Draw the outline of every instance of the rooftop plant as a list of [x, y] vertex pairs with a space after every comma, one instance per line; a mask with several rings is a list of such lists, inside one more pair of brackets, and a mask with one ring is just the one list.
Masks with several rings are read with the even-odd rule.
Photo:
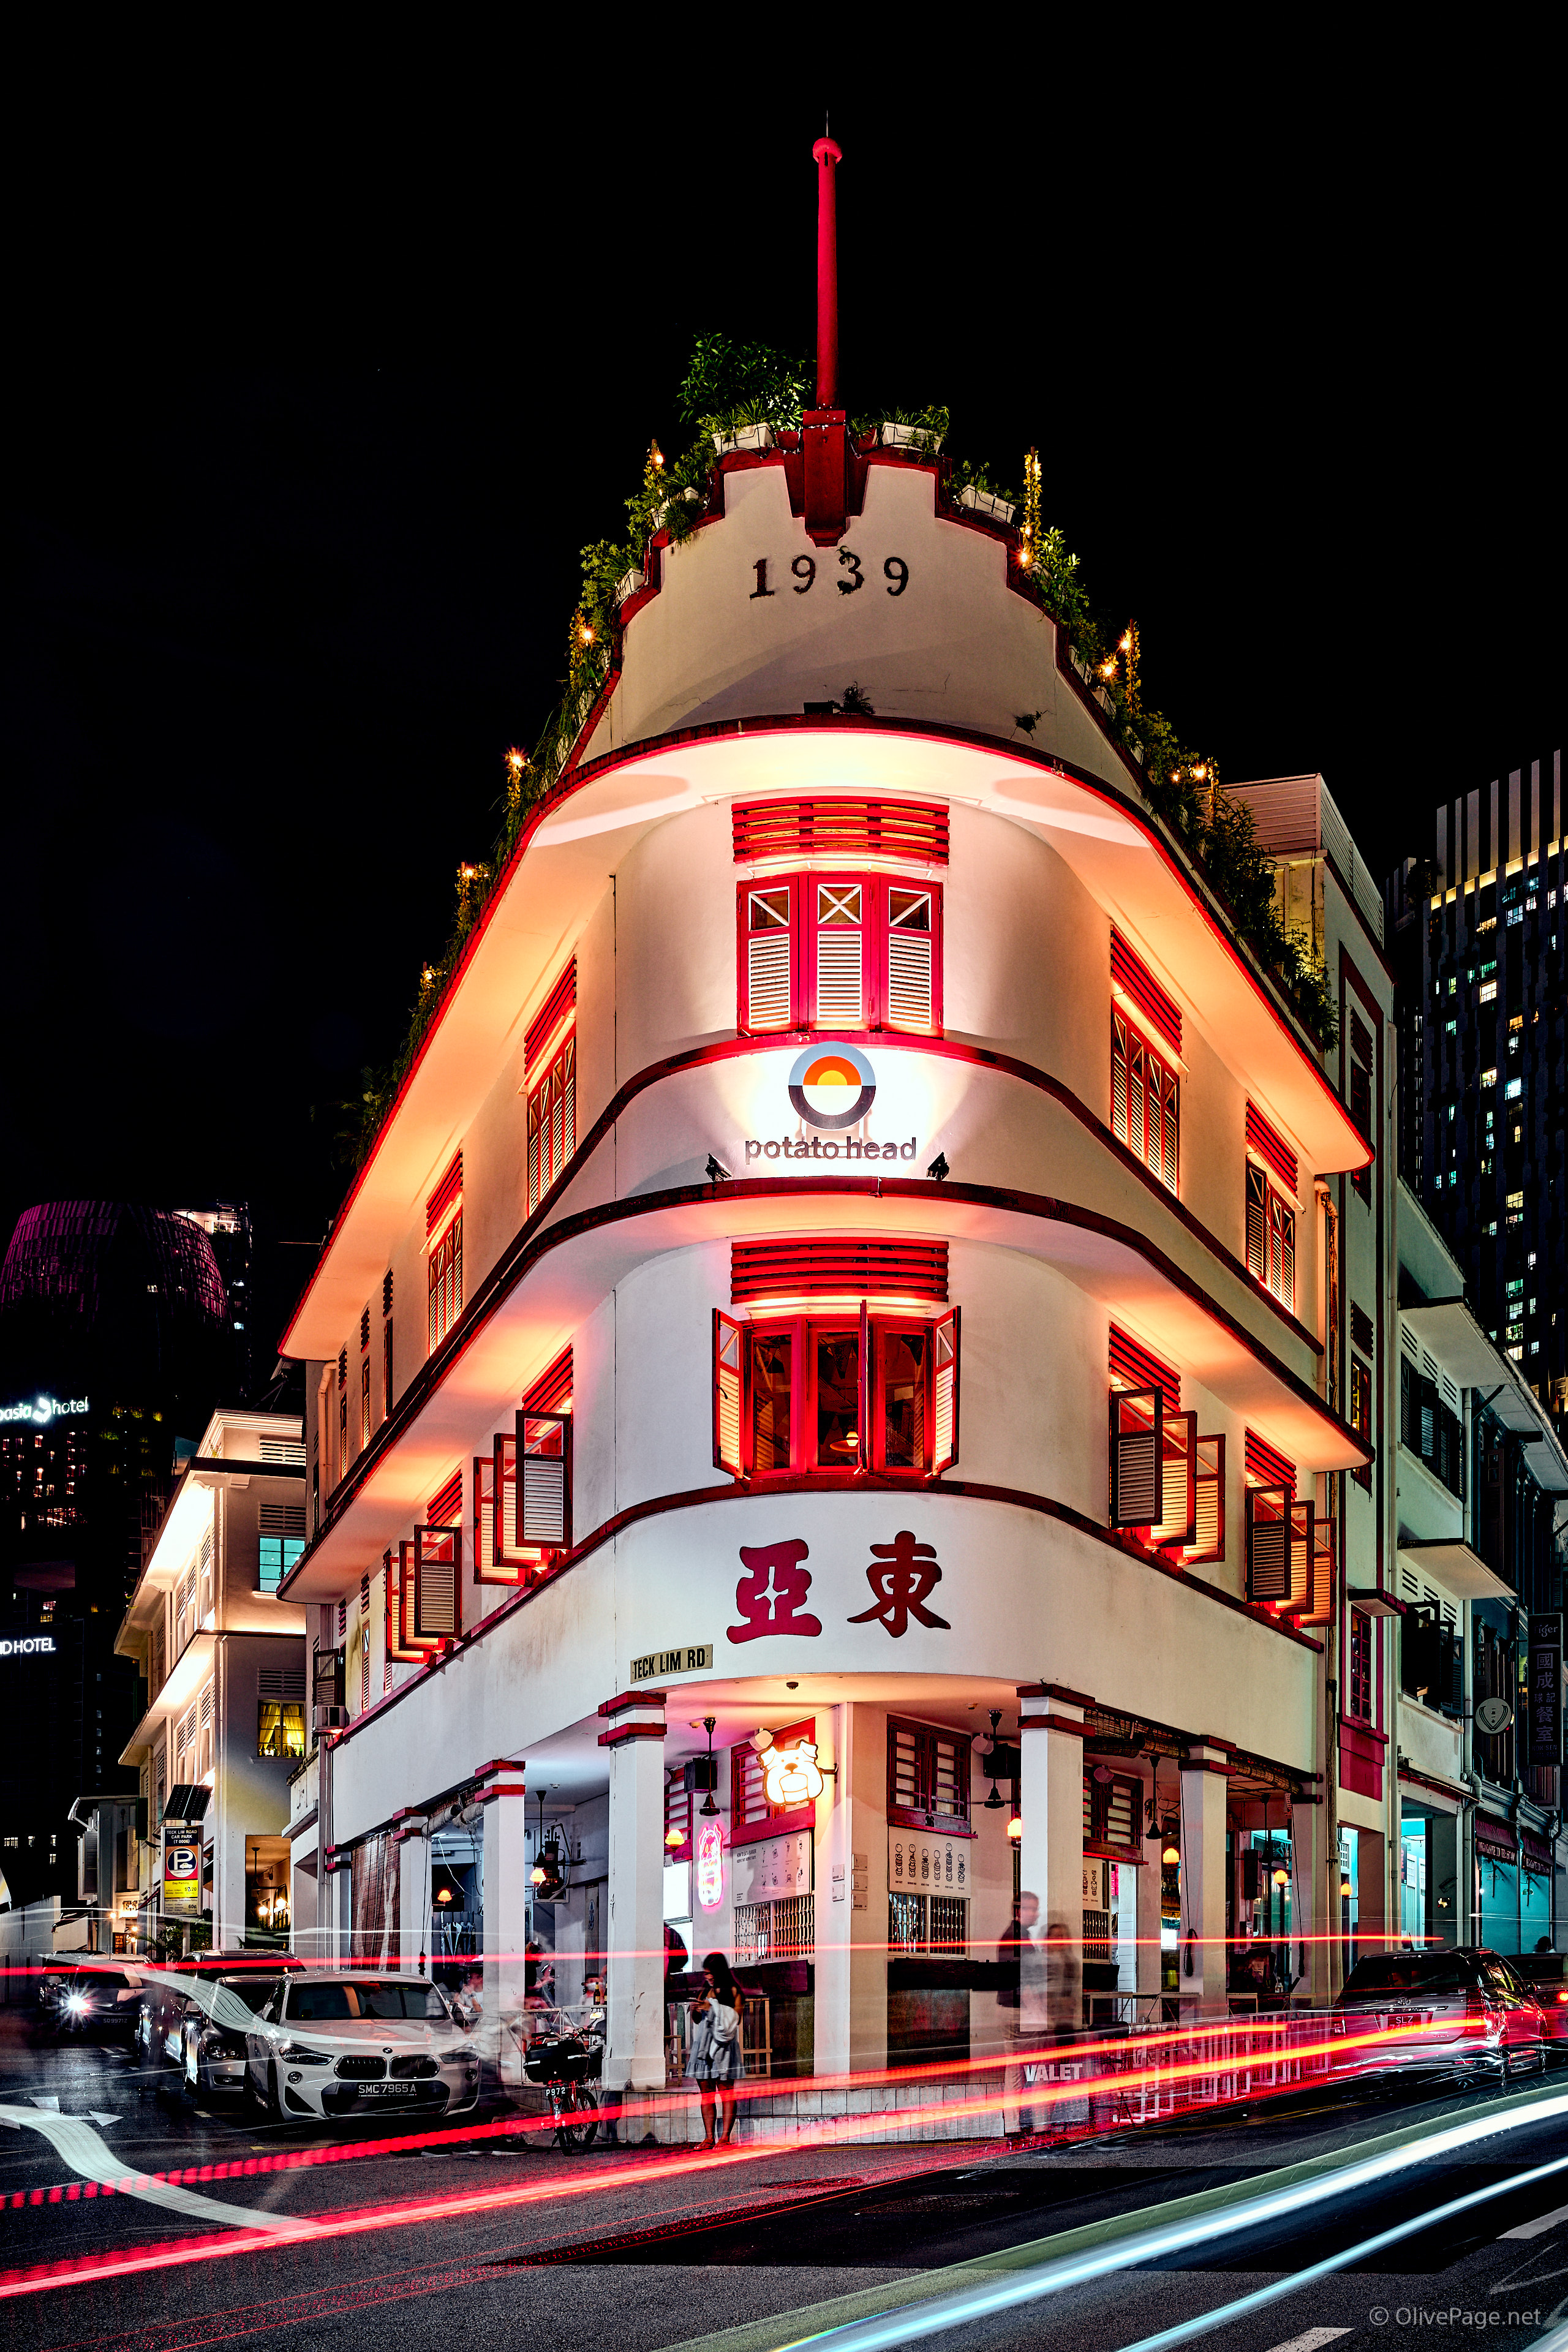
[[[678, 542], [693, 529], [709, 502], [718, 444], [747, 425], [792, 429], [813, 397], [813, 375], [806, 363], [768, 346], [715, 333], [698, 337], [677, 399], [679, 416], [695, 434], [685, 452], [672, 458], [651, 443], [638, 490], [626, 499], [624, 534], [593, 541], [581, 551], [581, 588], [568, 631], [563, 695], [531, 751], [508, 751], [500, 831], [487, 862], [458, 868], [454, 928], [439, 961], [425, 965], [403, 1046], [388, 1067], [363, 1070], [360, 1098], [340, 1106], [339, 1157], [355, 1167], [362, 1164], [409, 1068], [490, 890], [505, 868], [532, 807], [561, 773], [612, 667], [626, 582], [641, 572], [649, 542], [661, 532]], [[973, 458], [941, 458], [942, 494], [952, 502], [968, 488], [1000, 499], [1026, 516], [1016, 582], [1058, 625], [1106, 698], [1109, 730], [1141, 760], [1144, 797], [1225, 903], [1237, 935], [1279, 981], [1305, 1031], [1325, 1050], [1337, 1037], [1337, 1015], [1327, 977], [1308, 933], [1284, 924], [1277, 903], [1275, 868], [1257, 840], [1251, 812], [1225, 793], [1213, 756], [1194, 752], [1166, 717], [1142, 699], [1137, 628], [1114, 635], [1092, 609], [1079, 564], [1059, 529], [1038, 520], [1038, 465], [1030, 452], [1032, 494], [1018, 495]], [[888, 404], [850, 418], [850, 430], [861, 436], [887, 420], [912, 427], [933, 456], [948, 435], [946, 408]]]

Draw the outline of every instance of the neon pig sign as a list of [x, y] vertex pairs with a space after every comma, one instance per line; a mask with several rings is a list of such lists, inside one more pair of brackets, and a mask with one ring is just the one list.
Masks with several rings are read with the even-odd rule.
[[695, 1864], [698, 1900], [703, 1909], [710, 1911], [720, 1907], [723, 1898], [723, 1852], [721, 1832], [719, 1823], [710, 1821], [703, 1825], [697, 1841]]

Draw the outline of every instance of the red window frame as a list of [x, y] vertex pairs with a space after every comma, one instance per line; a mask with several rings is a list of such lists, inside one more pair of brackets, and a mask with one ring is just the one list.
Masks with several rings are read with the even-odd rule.
[[[713, 1349], [713, 1458], [716, 1466], [746, 1480], [805, 1474], [854, 1475], [862, 1473], [914, 1480], [938, 1476], [958, 1460], [961, 1314], [955, 1307], [934, 1318], [876, 1313], [864, 1300], [858, 1310], [809, 1317], [758, 1317], [749, 1322], [714, 1309]], [[819, 1459], [819, 1342], [854, 1338], [858, 1349], [854, 1453], [842, 1459]], [[913, 1416], [921, 1432], [921, 1463], [913, 1466], [888, 1460], [889, 1355], [892, 1343], [918, 1333], [925, 1342]], [[784, 1455], [758, 1467], [757, 1358], [763, 1347], [780, 1351], [789, 1371], [788, 1432]], [[904, 1368], [894, 1367], [895, 1386]]]
[[413, 1640], [417, 1643], [437, 1649], [461, 1633], [461, 1612], [463, 1530], [460, 1522], [416, 1527], [414, 1544]]
[[575, 1026], [573, 1023], [536, 1076], [530, 1072], [527, 1108], [527, 1160], [528, 1210], [531, 1215], [561, 1176], [575, 1150]]
[[[942, 887], [937, 882], [867, 871], [816, 869], [755, 877], [737, 884], [737, 1028], [743, 1035], [806, 1032], [941, 1034], [942, 1024]], [[753, 901], [777, 906], [786, 919], [753, 928]], [[838, 943], [855, 935], [859, 940], [858, 958], [837, 953]], [[772, 953], [752, 958], [752, 940], [775, 942]], [[907, 919], [922, 900], [927, 920], [923, 928]], [[858, 965], [858, 996], [851, 998], [850, 966]], [[910, 942], [929, 941], [928, 955], [916, 953]]]
[[1255, 1280], [1293, 1316], [1296, 1312], [1296, 1205], [1279, 1192], [1263, 1168], [1249, 1159], [1246, 1165], [1246, 1229], [1247, 1269]]
[[[488, 1539], [479, 1548], [488, 1553], [489, 1570], [481, 1577], [476, 1561], [476, 1580], [520, 1585], [543, 1571], [571, 1549], [573, 1424], [570, 1412], [531, 1412], [526, 1406], [518, 1412], [514, 1431], [497, 1433], [493, 1440], [488, 1491], [490, 1517]], [[520, 1460], [523, 1465], [521, 1497], [518, 1475]], [[476, 1494], [479, 1470], [476, 1461]]]
[[[971, 1801], [971, 1742], [966, 1736], [945, 1728], [890, 1715], [888, 1719], [888, 1822], [892, 1825], [945, 1832], [970, 1829]], [[943, 1774], [942, 1751], [951, 1751], [951, 1773]], [[906, 1756], [909, 1759], [909, 1778], [900, 1785], [900, 1765]], [[913, 1804], [899, 1801], [906, 1790], [917, 1800]], [[951, 1791], [952, 1805], [936, 1801]]]
[[1194, 1541], [1183, 1548], [1181, 1555], [1184, 1566], [1223, 1561], [1226, 1556], [1226, 1439], [1223, 1433], [1200, 1434], [1196, 1438], [1194, 1462], [1195, 1482]]
[[428, 1343], [431, 1353], [448, 1336], [462, 1310], [462, 1211], [461, 1204], [430, 1244], [428, 1257]]
[[1373, 1621], [1364, 1612], [1351, 1608], [1347, 1648], [1347, 1713], [1355, 1720], [1370, 1724], [1373, 1711]]
[[[794, 1809], [772, 1805], [766, 1798], [763, 1776], [764, 1759], [747, 1741], [731, 1749], [731, 1844], [737, 1846], [816, 1826], [816, 1806], [814, 1801]], [[816, 1741], [816, 1717], [809, 1717], [773, 1732], [773, 1746], [786, 1748], [803, 1740]]]
[[1113, 1135], [1174, 1194], [1179, 1191], [1180, 1077], [1166, 1053], [1149, 1040], [1119, 1003], [1111, 1009], [1111, 1127]]

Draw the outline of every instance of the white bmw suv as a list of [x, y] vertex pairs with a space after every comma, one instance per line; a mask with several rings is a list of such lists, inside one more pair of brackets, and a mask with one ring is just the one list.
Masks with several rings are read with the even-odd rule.
[[248, 2023], [246, 2092], [275, 2118], [341, 2118], [388, 2109], [415, 2109], [435, 2116], [464, 2112], [478, 2105], [479, 2057], [440, 1987], [417, 1976], [353, 1969], [328, 1975], [306, 1974], [287, 1979]]

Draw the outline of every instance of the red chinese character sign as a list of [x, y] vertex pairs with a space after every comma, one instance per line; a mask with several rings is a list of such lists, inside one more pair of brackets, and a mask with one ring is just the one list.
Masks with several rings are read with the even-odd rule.
[[911, 1530], [900, 1531], [890, 1545], [872, 1544], [873, 1562], [866, 1570], [867, 1579], [876, 1598], [871, 1607], [847, 1620], [852, 1623], [879, 1622], [895, 1640], [906, 1633], [910, 1616], [928, 1628], [951, 1630], [950, 1622], [923, 1605], [942, 1575], [931, 1545], [917, 1542]]
[[791, 1539], [767, 1546], [741, 1548], [740, 1556], [746, 1571], [736, 1586], [736, 1609], [745, 1622], [727, 1629], [728, 1640], [736, 1643], [782, 1633], [815, 1637], [822, 1633], [820, 1619], [800, 1609], [811, 1587], [812, 1575], [800, 1565], [809, 1553], [805, 1540]]

